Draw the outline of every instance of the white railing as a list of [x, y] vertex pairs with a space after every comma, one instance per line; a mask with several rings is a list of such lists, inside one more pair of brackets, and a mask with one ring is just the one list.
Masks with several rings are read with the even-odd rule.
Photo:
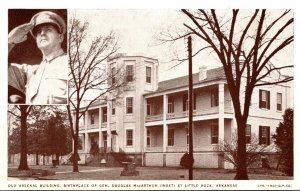
[[[194, 146], [193, 149], [195, 152], [212, 151], [218, 151], [218, 149], [219, 147], [217, 143], [216, 145], [208, 145], [198, 146]], [[167, 152], [187, 152], [189, 148], [189, 146], [187, 145], [185, 146], [168, 146], [166, 149]], [[163, 147], [161, 146], [158, 146], [154, 147], [146, 147], [146, 152], [163, 152]]]
[[162, 146], [160, 147], [146, 147], [146, 152], [163, 152], [163, 147]]
[[[193, 116], [197, 116], [213, 114], [217, 114], [218, 112], [218, 107], [215, 107], [207, 109], [194, 110], [193, 112]], [[174, 119], [188, 117], [188, 111], [182, 111], [184, 112], [176, 113], [168, 113], [167, 115], [167, 119]]]
[[[213, 108], [209, 108], [196, 110], [193, 111], [193, 116], [201, 116], [205, 115], [218, 114], [219, 110], [219, 107], [211, 107]], [[188, 117], [188, 111], [181, 111], [183, 112], [168, 113], [166, 114], [166, 118], [167, 120], [174, 119], [183, 118]], [[163, 120], [163, 114], [158, 114], [160, 115], [150, 115], [146, 116], [146, 122], [157, 121]], [[233, 112], [233, 108], [231, 107], [225, 107], [224, 110], [225, 113], [229, 113], [232, 114]]]
[[196, 114], [193, 115], [195, 116], [199, 116], [213, 114], [217, 114], [219, 111], [219, 107], [213, 107], [209, 108], [196, 110]]
[[146, 122], [153, 121], [158, 121], [163, 120], [163, 114], [158, 114], [160, 115], [147, 115], [146, 118]]
[[224, 112], [227, 113], [232, 114], [233, 112], [233, 108], [230, 106], [224, 108]]
[[89, 124], [87, 127], [87, 129], [98, 129], [100, 127], [96, 124]]
[[103, 122], [101, 125], [101, 128], [107, 128], [107, 122]]

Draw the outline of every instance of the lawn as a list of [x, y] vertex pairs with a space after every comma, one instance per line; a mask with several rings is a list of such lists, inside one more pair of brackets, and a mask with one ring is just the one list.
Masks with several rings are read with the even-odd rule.
[[[30, 169], [41, 169], [55, 171], [57, 174], [50, 176], [46, 176], [40, 177], [41, 179], [60, 180], [188, 180], [188, 170], [184, 169], [176, 168], [169, 168], [147, 167], [136, 167], [139, 172], [139, 176], [120, 176], [121, 172], [124, 169], [121, 167], [97, 167], [79, 166], [79, 172], [76, 173], [72, 172], [72, 166], [61, 165], [56, 168], [51, 168], [51, 166], [31, 166]], [[235, 172], [231, 170], [217, 169], [194, 169], [194, 180], [234, 180]], [[257, 171], [250, 170], [249, 175], [249, 179], [254, 180], [292, 180], [294, 177], [285, 176], [281, 176], [279, 172], [275, 171], [265, 170], [255, 170]], [[15, 168], [9, 168], [9, 176], [13, 174], [17, 173]]]

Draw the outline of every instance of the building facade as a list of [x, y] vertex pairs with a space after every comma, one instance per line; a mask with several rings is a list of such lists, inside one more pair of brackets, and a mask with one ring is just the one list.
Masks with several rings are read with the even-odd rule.
[[[81, 144], [79, 152], [81, 157], [81, 162], [86, 164], [92, 145], [99, 147], [101, 152], [123, 152], [141, 157], [142, 165], [149, 166], [163, 166], [178, 167], [183, 154], [188, 151], [189, 140], [188, 125], [188, 76], [158, 82], [158, 60], [141, 56], [128, 56], [122, 55], [108, 61], [108, 68], [112, 71], [120, 65], [125, 66], [125, 75], [128, 85], [119, 98], [108, 102], [94, 104], [84, 115], [80, 124], [80, 134]], [[220, 144], [231, 141], [236, 130], [236, 125], [232, 103], [226, 80], [224, 75], [223, 68], [217, 68], [208, 70], [202, 66], [197, 73], [193, 74], [193, 128], [194, 166], [201, 168], [231, 168], [229, 164], [225, 163], [220, 155], [219, 148]], [[281, 120], [285, 109], [292, 106], [291, 99], [291, 84], [284, 84], [258, 87], [253, 92], [246, 132], [247, 144], [256, 137], [261, 145], [273, 145], [272, 135]]]

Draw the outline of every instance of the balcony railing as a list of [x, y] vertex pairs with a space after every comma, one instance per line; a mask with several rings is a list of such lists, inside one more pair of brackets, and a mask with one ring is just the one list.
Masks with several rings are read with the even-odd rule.
[[163, 147], [159, 147], [161, 146], [157, 147], [146, 147], [146, 152], [163, 152]]
[[[205, 109], [195, 110], [194, 109], [193, 114], [194, 118], [196, 116], [208, 115], [213, 114], [218, 114], [219, 108], [217, 107], [211, 107], [213, 108]], [[166, 115], [166, 119], [168, 120], [173, 119], [184, 118], [188, 117], [188, 111], [182, 111], [184, 112], [167, 113]], [[163, 114], [158, 114], [160, 115], [151, 115], [146, 117], [146, 122], [158, 121], [163, 120]], [[229, 109], [228, 110], [229, 112]]]
[[[211, 151], [218, 151], [219, 146], [217, 145], [205, 145], [201, 146], [194, 146], [193, 150], [196, 152]], [[188, 145], [184, 146], [169, 146], [166, 148], [166, 152], [184, 152], [188, 151]], [[146, 152], [163, 152], [163, 147], [161, 146], [156, 146], [152, 147], [146, 147]]]
[[103, 122], [101, 125], [101, 128], [107, 128], [107, 122]]
[[160, 115], [147, 115], [146, 118], [146, 122], [154, 121], [158, 121], [163, 120], [163, 114], [158, 114]]
[[211, 107], [213, 108], [205, 109], [196, 110], [196, 114], [193, 115], [195, 116], [199, 116], [213, 114], [217, 114], [219, 111], [219, 107]]
[[85, 129], [84, 124], [79, 124], [79, 129]]
[[87, 127], [87, 129], [98, 129], [99, 127], [99, 125], [95, 124], [89, 124]]
[[232, 114], [233, 112], [233, 108], [231, 107], [225, 107], [224, 110], [225, 114], [226, 113]]

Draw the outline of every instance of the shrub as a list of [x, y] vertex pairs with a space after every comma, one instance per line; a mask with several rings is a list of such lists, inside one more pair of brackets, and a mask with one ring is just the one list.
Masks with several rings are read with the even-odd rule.
[[181, 157], [180, 164], [182, 167], [183, 168], [188, 168], [193, 165], [194, 161], [194, 160], [187, 152]]

